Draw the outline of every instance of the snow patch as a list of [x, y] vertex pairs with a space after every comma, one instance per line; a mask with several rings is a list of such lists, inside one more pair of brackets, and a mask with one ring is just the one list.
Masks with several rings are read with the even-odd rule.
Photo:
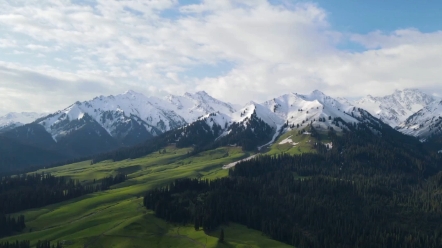
[[280, 145], [288, 143], [293, 143], [293, 140], [291, 139], [292, 135], [287, 138], [283, 140], [279, 143]]
[[276, 131], [271, 141], [259, 147], [258, 146], [258, 150], [260, 150], [264, 147], [273, 144], [271, 143], [275, 143], [274, 142], [279, 135], [280, 134], [280, 130], [282, 126], [283, 125], [278, 125], [276, 129]]
[[324, 143], [325, 146], [328, 146], [328, 149], [332, 149], [333, 147], [333, 143], [331, 142], [327, 143]]
[[247, 158], [231, 163], [223, 166], [222, 169], [227, 169], [231, 168], [235, 166], [239, 163], [244, 161], [248, 161], [254, 158], [260, 154], [256, 154], [254, 155], [253, 155]]
[[290, 144], [294, 146], [298, 145], [300, 143], [292, 142], [294, 141], [290, 138], [293, 136], [289, 136], [289, 137], [283, 140], [279, 143], [280, 145], [285, 144]]

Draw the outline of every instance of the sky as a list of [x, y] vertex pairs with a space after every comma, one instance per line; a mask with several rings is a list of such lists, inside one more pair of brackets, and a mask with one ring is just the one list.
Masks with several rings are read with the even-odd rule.
[[88, 100], [100, 95], [120, 94], [130, 89], [152, 97], [204, 90], [217, 99], [242, 105], [251, 100], [261, 102], [290, 92], [305, 93], [318, 89], [331, 96], [355, 98], [370, 94], [376, 96], [391, 94], [395, 89], [416, 88], [436, 96], [442, 96], [442, 1], [378, 0], [363, 1], [345, 0], [319, 0], [315, 1], [295, 0], [63, 0], [1, 0], [0, 5], [0, 114], [15, 111], [50, 112], [65, 108], [76, 101]]

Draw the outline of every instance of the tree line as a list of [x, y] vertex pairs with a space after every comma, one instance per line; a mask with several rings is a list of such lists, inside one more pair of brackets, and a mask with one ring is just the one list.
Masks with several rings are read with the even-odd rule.
[[65, 177], [58, 177], [45, 173], [36, 173], [34, 174], [20, 175], [3, 177], [0, 182], [0, 213], [8, 214], [33, 208], [37, 208], [75, 198], [98, 191], [107, 190], [112, 185], [123, 182], [127, 179], [127, 175], [123, 174], [119, 174], [115, 176], [110, 176], [97, 181], [95, 184], [82, 184], [77, 180], [69, 179]]
[[42, 241], [39, 240], [36, 244], [35, 246], [31, 246], [30, 243], [31, 242], [27, 240], [25, 241], [5, 242], [1, 242], [0, 244], [0, 248], [29, 248], [33, 247], [38, 248], [61, 248], [63, 247], [61, 243], [59, 242], [56, 243], [51, 245], [51, 242], [46, 240]]
[[8, 216], [0, 213], [0, 238], [3, 237], [8, 236], [21, 231], [26, 227], [24, 217], [25, 216], [21, 215], [17, 217]]
[[25, 228], [25, 219], [23, 215], [15, 217], [7, 216], [9, 214], [33, 208], [38, 208], [72, 199], [95, 192], [107, 190], [113, 185], [118, 184], [127, 180], [127, 175], [121, 173], [114, 176], [109, 176], [99, 180], [94, 180], [94, 183], [88, 184], [82, 184], [77, 180], [69, 179], [65, 177], [57, 177], [50, 174], [42, 173], [24, 175], [8, 176], [1, 178], [0, 185], [0, 237], [4, 236], [8, 236], [21, 231]]

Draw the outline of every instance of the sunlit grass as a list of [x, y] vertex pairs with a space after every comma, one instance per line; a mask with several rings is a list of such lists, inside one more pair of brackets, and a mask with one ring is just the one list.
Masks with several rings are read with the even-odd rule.
[[30, 240], [33, 245], [39, 240], [64, 241], [64, 247], [124, 247], [290, 247], [262, 236], [260, 232], [248, 229], [240, 225], [233, 224], [225, 226], [226, 244], [218, 244], [217, 232], [207, 234], [202, 231], [195, 231], [192, 226], [180, 227], [164, 222], [142, 206], [142, 195], [148, 190], [158, 186], [165, 185], [175, 179], [185, 177], [214, 179], [228, 175], [228, 171], [221, 169], [223, 165], [242, 159], [251, 155], [236, 147], [220, 148], [189, 157], [187, 155], [190, 149], [179, 149], [172, 146], [166, 148], [166, 153], [156, 152], [142, 158], [117, 162], [105, 161], [93, 165], [88, 161], [52, 168], [37, 171], [50, 173], [56, 176], [65, 176], [86, 183], [91, 183], [94, 179], [98, 179], [121, 172], [128, 174], [128, 180], [120, 184], [114, 185], [110, 190], [87, 195], [68, 201], [36, 209], [28, 210], [18, 214], [24, 214], [27, 226], [23, 233], [1, 240]]

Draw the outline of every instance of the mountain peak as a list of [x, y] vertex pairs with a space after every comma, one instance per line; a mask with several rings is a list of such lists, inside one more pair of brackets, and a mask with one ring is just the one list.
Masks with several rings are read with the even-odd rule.
[[417, 92], [421, 93], [422, 91], [416, 88], [406, 88], [402, 91], [407, 92]]
[[45, 116], [47, 113], [24, 112], [20, 113], [16, 112], [12, 112], [8, 113], [4, 116], [0, 116], [0, 126], [1, 126], [12, 123], [18, 123], [21, 125], [30, 123], [41, 117]]
[[393, 94], [394, 95], [409, 94], [422, 95], [426, 95], [426, 93], [425, 93], [420, 90], [416, 88], [405, 88], [402, 90], [396, 89]]
[[123, 93], [125, 94], [136, 94], [138, 93], [132, 90], [128, 90]]
[[139, 96], [144, 94], [142, 94], [132, 90], [127, 90], [127, 91], [122, 94], [122, 95], [131, 96]]
[[355, 102], [357, 106], [366, 110], [386, 123], [395, 128], [413, 114], [436, 100], [433, 96], [427, 94], [416, 88], [406, 88], [401, 90], [397, 89], [391, 94], [386, 96], [376, 97], [368, 96]]
[[198, 95], [209, 96], [209, 95], [206, 91], [202, 90], [204, 91], [199, 91], [194, 94]]
[[254, 106], [258, 105], [258, 103], [254, 101], [250, 101], [244, 106], [252, 106], [250, 105]]
[[305, 95], [301, 95], [297, 94], [297, 96], [301, 97], [303, 99], [308, 101], [317, 100], [321, 102], [329, 98], [329, 97], [319, 90], [314, 90], [309, 94]]
[[213, 97], [209, 95], [206, 91], [202, 90], [204, 91], [198, 91], [194, 93], [187, 92], [183, 95], [186, 97], [192, 98], [197, 97], [208, 97], [213, 98]]
[[312, 95], [325, 95], [322, 91], [315, 89], [317, 90], [312, 91], [311, 94]]
[[433, 101], [426, 106], [410, 116], [406, 120], [400, 124], [397, 128], [400, 132], [417, 137], [424, 138], [428, 137], [432, 135], [438, 135], [442, 134], [442, 130], [439, 128], [442, 124], [442, 101]]

